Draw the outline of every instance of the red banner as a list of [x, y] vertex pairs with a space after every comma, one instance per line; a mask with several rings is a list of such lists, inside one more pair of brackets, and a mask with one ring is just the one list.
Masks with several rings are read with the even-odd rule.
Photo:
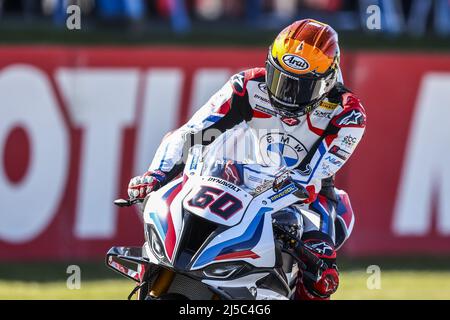
[[344, 183], [351, 197], [356, 213], [356, 219], [354, 232], [345, 249], [348, 254], [366, 255], [412, 253], [430, 253], [437, 254], [450, 253], [450, 187], [449, 183], [450, 137], [450, 128], [448, 124], [450, 113], [448, 106], [450, 99], [450, 56], [426, 54], [358, 53], [353, 56], [350, 86], [360, 96], [367, 111], [368, 123], [365, 137], [347, 167], [343, 169]]
[[[124, 196], [129, 177], [144, 171], [161, 139], [166, 132], [180, 125], [237, 71], [264, 64], [266, 49], [107, 48], [5, 47], [0, 49], [0, 155], [2, 160], [0, 178], [0, 260], [100, 258], [111, 245], [137, 245], [143, 242], [142, 224], [133, 209], [115, 209], [111, 201]], [[450, 252], [450, 171], [445, 164], [450, 158], [448, 147], [450, 132], [446, 124], [450, 87], [450, 56], [359, 53], [344, 55], [343, 72], [346, 83], [361, 99], [367, 110], [368, 122], [366, 136], [339, 177], [337, 186], [349, 192], [356, 215], [354, 233], [343, 249], [349, 255], [363, 255], [422, 252]]]

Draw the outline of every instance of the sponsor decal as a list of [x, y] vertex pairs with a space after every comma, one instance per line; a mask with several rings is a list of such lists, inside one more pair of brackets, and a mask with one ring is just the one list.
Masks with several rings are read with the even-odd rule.
[[262, 112], [273, 116], [277, 116], [279, 114], [274, 111], [256, 104], [255, 109]]
[[333, 103], [328, 101], [322, 101], [319, 106], [321, 108], [329, 110], [335, 110], [338, 105], [337, 103]]
[[298, 118], [290, 117], [283, 117], [282, 116], [281, 121], [284, 123], [290, 126], [294, 126], [299, 124], [300, 120]]
[[336, 145], [335, 145], [331, 147], [329, 152], [332, 154], [345, 161], [346, 160], [349, 158], [350, 154], [350, 153], [344, 150]]
[[247, 178], [250, 182], [251, 181], [258, 183], [262, 183], [263, 182], [261, 178], [251, 175], [248, 175]]
[[274, 191], [276, 191], [277, 192], [290, 177], [289, 173], [288, 171], [284, 171], [274, 179], [273, 186]]
[[254, 98], [262, 101], [265, 103], [270, 104], [270, 100], [269, 99], [258, 94], [254, 94]]
[[265, 82], [262, 82], [258, 84], [258, 88], [264, 93], [266, 94], [268, 93], [267, 88], [267, 86]]
[[355, 110], [352, 110], [352, 112], [341, 119], [338, 123], [338, 124], [343, 126], [346, 125], [362, 125], [364, 118], [363, 114], [359, 111]]
[[269, 197], [272, 203], [277, 201], [282, 198], [298, 190], [298, 188], [292, 183], [282, 189], [277, 193], [276, 194]]
[[322, 174], [326, 176], [328, 176], [332, 175], [332, 172], [329, 164], [325, 163], [322, 163]]
[[315, 243], [311, 243], [305, 242], [305, 246], [313, 251], [314, 251], [322, 255], [326, 254], [330, 255], [333, 253], [333, 249], [330, 245], [325, 242], [321, 241], [323, 242]]
[[307, 155], [308, 151], [304, 145], [296, 138], [286, 133], [274, 132], [273, 133], [269, 132], [269, 133], [261, 137], [260, 142], [261, 153], [264, 161], [267, 165], [271, 164], [277, 166], [284, 165], [288, 168], [290, 168], [298, 166], [303, 158]]
[[331, 116], [332, 112], [326, 112], [319, 110], [316, 109], [313, 114], [313, 116], [317, 116], [317, 117], [329, 119], [331, 120]]
[[343, 163], [339, 160], [334, 157], [330, 156], [329, 156], [325, 158], [325, 160], [334, 165], [338, 167], [341, 167]]
[[223, 180], [219, 178], [214, 177], [210, 177], [206, 180], [209, 182], [211, 182], [219, 184], [228, 188], [232, 190], [238, 192], [242, 190], [230, 182]]
[[238, 92], [242, 92], [244, 88], [244, 73], [240, 73], [233, 75], [231, 78], [231, 82], [234, 87]]
[[303, 70], [307, 70], [309, 67], [309, 63], [303, 58], [299, 56], [291, 54], [285, 54], [282, 58], [283, 63], [287, 66], [293, 69], [302, 71]]
[[349, 147], [349, 148], [353, 147], [356, 143], [357, 142], [357, 138], [352, 136], [350, 134], [346, 136], [345, 136], [342, 141], [341, 144], [343, 146]]
[[265, 180], [262, 184], [256, 187], [253, 192], [250, 192], [251, 195], [254, 196], [258, 195], [270, 189], [272, 189], [273, 185], [273, 181], [271, 180]]

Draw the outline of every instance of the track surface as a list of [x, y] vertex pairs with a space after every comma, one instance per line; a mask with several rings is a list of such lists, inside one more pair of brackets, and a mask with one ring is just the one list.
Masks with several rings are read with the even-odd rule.
[[[106, 269], [101, 263], [93, 264], [79, 264], [81, 269], [81, 289], [68, 289], [66, 284], [68, 275], [66, 269], [68, 264], [64, 263], [46, 264], [0, 264], [0, 299], [125, 299], [133, 287], [132, 282]], [[366, 266], [371, 265], [366, 261], [355, 262], [344, 262], [341, 268], [341, 283], [338, 291], [332, 299], [450, 299], [450, 270], [448, 261], [431, 263], [427, 266], [414, 264], [409, 261], [402, 263], [389, 261], [381, 263], [381, 288], [369, 290], [367, 284], [373, 284], [369, 275], [366, 271]]]

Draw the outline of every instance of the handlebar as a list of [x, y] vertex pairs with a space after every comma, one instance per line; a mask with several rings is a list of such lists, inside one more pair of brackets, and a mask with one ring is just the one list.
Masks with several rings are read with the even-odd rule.
[[[282, 250], [291, 255], [300, 265], [304, 270], [304, 274], [308, 277], [314, 281], [317, 281], [320, 277], [322, 273], [326, 268], [325, 262], [321, 259], [314, 255], [311, 251], [307, 249], [302, 241], [298, 238], [291, 234], [287, 231], [281, 226], [273, 222], [273, 227], [284, 234], [292, 240], [294, 240], [296, 243], [294, 250]], [[137, 199], [116, 199], [114, 202], [115, 205], [121, 207], [129, 207], [138, 203], [142, 203], [146, 199], [135, 198]], [[307, 269], [312, 270], [314, 273], [306, 272]]]

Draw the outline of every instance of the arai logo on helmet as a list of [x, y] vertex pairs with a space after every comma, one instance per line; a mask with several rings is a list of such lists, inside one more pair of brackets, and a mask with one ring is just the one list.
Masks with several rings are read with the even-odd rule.
[[309, 63], [304, 59], [303, 58], [296, 55], [290, 54], [285, 54], [282, 58], [283, 62], [289, 67], [293, 69], [300, 70], [307, 70], [309, 67]]

